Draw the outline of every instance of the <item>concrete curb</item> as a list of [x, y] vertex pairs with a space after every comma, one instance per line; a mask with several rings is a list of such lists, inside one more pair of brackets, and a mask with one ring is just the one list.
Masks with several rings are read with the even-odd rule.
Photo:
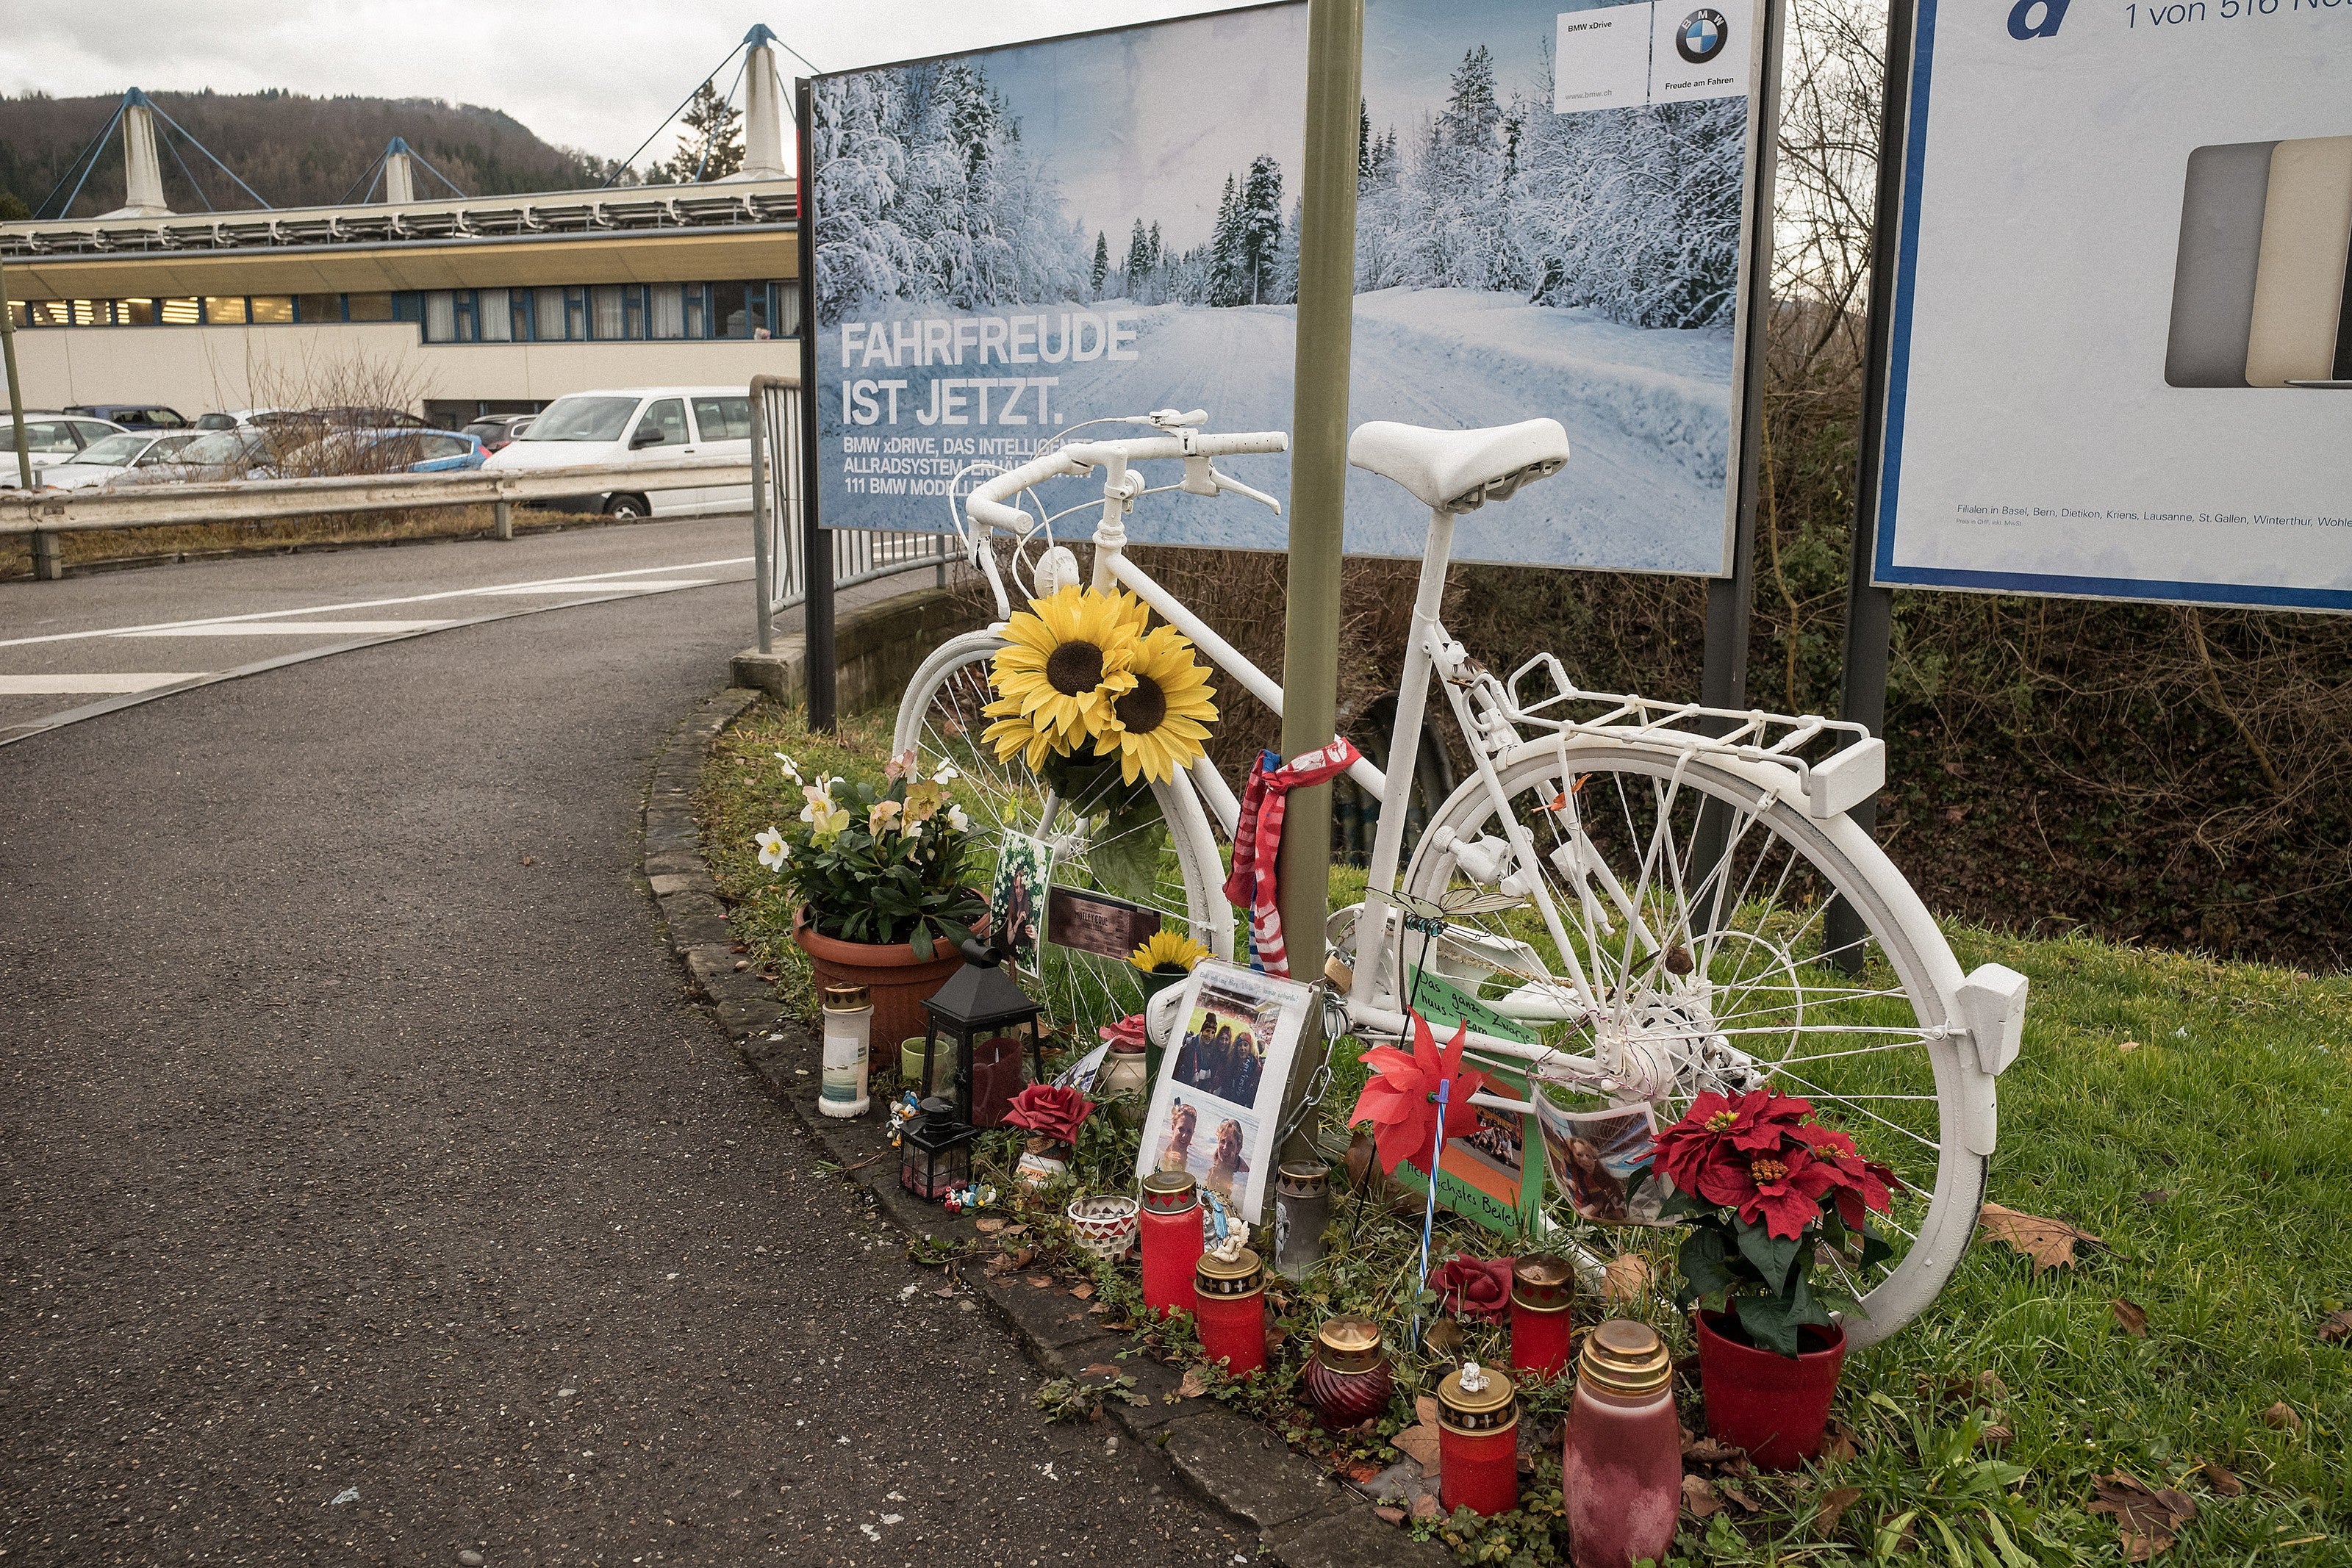
[[[692, 977], [694, 990], [767, 1091], [792, 1112], [848, 1176], [853, 1173], [885, 1215], [906, 1233], [978, 1242], [973, 1226], [902, 1192], [878, 1113], [851, 1121], [824, 1117], [815, 1108], [821, 1050], [811, 1032], [772, 998], [772, 987], [749, 970], [739, 971], [723, 905], [703, 859], [692, 806], [709, 747], [761, 694], [736, 686], [703, 699], [655, 761], [644, 812], [642, 869], [670, 944]], [[1104, 1406], [1126, 1437], [1160, 1453], [1202, 1497], [1258, 1533], [1263, 1552], [1290, 1568], [1442, 1568], [1451, 1555], [1378, 1521], [1365, 1505], [1263, 1427], [1205, 1398], [1167, 1404], [1179, 1375], [1139, 1355], [1121, 1364], [1148, 1404]], [[951, 1270], [952, 1276], [1014, 1329], [1034, 1363], [1052, 1376], [1072, 1375], [1131, 1346], [1128, 1336], [1101, 1330], [1084, 1304], [1057, 1287], [1036, 1288], [1016, 1272], [999, 1277]]]

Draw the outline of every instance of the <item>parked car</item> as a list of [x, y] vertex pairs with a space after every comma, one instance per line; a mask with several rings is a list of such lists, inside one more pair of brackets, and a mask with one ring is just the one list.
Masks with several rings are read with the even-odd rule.
[[[46, 470], [75, 460], [90, 444], [121, 432], [123, 427], [103, 420], [58, 412], [27, 410], [25, 413], [26, 444], [36, 486], [40, 485]], [[0, 420], [0, 487], [17, 488], [20, 477], [9, 422]]]
[[[686, 457], [730, 456], [749, 460], [751, 415], [748, 395], [743, 388], [720, 386], [598, 390], [565, 395], [540, 413], [518, 438], [490, 456], [487, 468], [506, 471], [585, 465], [656, 467]], [[656, 491], [611, 488], [531, 505], [570, 511], [598, 511], [615, 517], [700, 515], [747, 510], [751, 492], [748, 486], [683, 487]]]
[[105, 481], [110, 487], [173, 483], [212, 483], [275, 476], [279, 473], [277, 447], [270, 434], [252, 427], [191, 434], [190, 438], [156, 458], [144, 459]]
[[464, 432], [480, 441], [487, 452], [495, 453], [520, 436], [538, 415], [529, 413], [486, 415], [465, 425]]
[[68, 414], [82, 415], [111, 423], [127, 429], [139, 430], [185, 430], [193, 428], [189, 421], [175, 410], [166, 405], [146, 404], [127, 404], [67, 405], [64, 412]]
[[431, 421], [405, 411], [381, 407], [340, 406], [304, 410], [303, 417], [335, 428], [383, 430], [388, 429], [432, 429]]
[[107, 484], [122, 475], [144, 466], [161, 466], [182, 447], [200, 438], [194, 431], [167, 433], [129, 431], [98, 439], [71, 460], [44, 469], [38, 476], [44, 490], [72, 490]]
[[418, 473], [479, 469], [488, 457], [481, 443], [469, 434], [440, 430], [387, 429], [336, 430], [287, 454], [278, 466], [296, 474], [352, 474]]
[[258, 408], [204, 413], [195, 420], [194, 428], [205, 431], [224, 430], [250, 427], [257, 428], [290, 421], [300, 421], [304, 416], [296, 411], [276, 408]]

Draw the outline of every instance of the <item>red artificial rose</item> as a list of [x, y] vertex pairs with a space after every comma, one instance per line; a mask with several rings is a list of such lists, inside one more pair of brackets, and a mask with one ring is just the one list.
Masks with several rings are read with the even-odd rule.
[[1019, 1127], [1055, 1144], [1074, 1145], [1079, 1129], [1095, 1108], [1094, 1103], [1075, 1088], [1034, 1082], [1012, 1096], [1003, 1118], [1005, 1124]]
[[1114, 1024], [1099, 1027], [1097, 1032], [1101, 1040], [1114, 1045], [1125, 1045], [1139, 1049], [1149, 1045], [1145, 1015], [1139, 1013], [1129, 1015]]
[[1423, 1170], [1439, 1136], [1436, 1094], [1441, 1084], [1448, 1085], [1443, 1135], [1449, 1138], [1471, 1131], [1477, 1116], [1470, 1097], [1486, 1084], [1484, 1073], [1460, 1065], [1467, 1036], [1465, 1023], [1445, 1048], [1438, 1048], [1426, 1020], [1414, 1013], [1412, 1052], [1381, 1045], [1363, 1053], [1362, 1060], [1370, 1072], [1349, 1117], [1349, 1125], [1369, 1121], [1374, 1125], [1378, 1155], [1383, 1171], [1391, 1174], [1402, 1161]]
[[1456, 1256], [1431, 1273], [1429, 1286], [1439, 1293], [1442, 1309], [1468, 1321], [1488, 1322], [1499, 1321], [1507, 1305], [1512, 1290], [1513, 1264], [1512, 1259], [1479, 1260], [1465, 1254]]

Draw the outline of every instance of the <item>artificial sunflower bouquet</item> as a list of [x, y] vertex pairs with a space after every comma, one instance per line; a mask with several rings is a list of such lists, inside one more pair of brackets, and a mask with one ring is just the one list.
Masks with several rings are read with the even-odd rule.
[[1148, 889], [1156, 875], [1158, 850], [1157, 808], [1150, 789], [1201, 757], [1217, 713], [1214, 691], [1191, 642], [1172, 626], [1150, 627], [1148, 608], [1129, 593], [1068, 585], [1011, 617], [991, 670], [994, 700], [982, 711], [993, 721], [983, 736], [1002, 762], [1020, 756], [1078, 815], [1108, 819], [1089, 857], [1097, 879], [1114, 891]]

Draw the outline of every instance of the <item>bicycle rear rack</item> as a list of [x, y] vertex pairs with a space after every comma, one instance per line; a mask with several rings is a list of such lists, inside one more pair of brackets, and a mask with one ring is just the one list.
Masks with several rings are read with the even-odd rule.
[[[1860, 724], [1816, 716], [1787, 716], [1759, 709], [1732, 709], [1581, 689], [1555, 655], [1546, 652], [1534, 655], [1502, 682], [1465, 660], [1486, 706], [1486, 726], [1498, 744], [1515, 743], [1522, 727], [1559, 735], [1587, 736], [1678, 755], [1699, 752], [1789, 770], [1808, 816], [1832, 819], [1875, 795], [1885, 784], [1885, 745]], [[1529, 702], [1520, 697], [1520, 685], [1538, 671], [1551, 681], [1552, 694]]]

